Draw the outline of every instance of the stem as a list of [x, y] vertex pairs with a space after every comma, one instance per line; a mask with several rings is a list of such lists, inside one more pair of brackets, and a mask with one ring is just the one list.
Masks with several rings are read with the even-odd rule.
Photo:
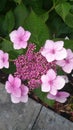
[[16, 60], [9, 59], [10, 62], [14, 62]]
[[56, 6], [52, 6], [49, 10], [48, 13], [50, 13], [55, 7]]
[[48, 11], [49, 14], [52, 10], [54, 10], [56, 6], [58, 3], [57, 1], [56, 3], [54, 2], [53, 1], [53, 5]]

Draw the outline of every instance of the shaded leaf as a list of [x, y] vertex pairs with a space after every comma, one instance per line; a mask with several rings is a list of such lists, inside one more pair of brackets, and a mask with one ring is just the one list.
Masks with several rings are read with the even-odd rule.
[[21, 26], [23, 26], [25, 18], [28, 16], [29, 12], [25, 6], [23, 5], [25, 4], [21, 4], [17, 6], [14, 11], [15, 17], [15, 21], [16, 27]]
[[34, 94], [38, 97], [39, 97], [40, 100], [44, 103], [45, 103], [51, 107], [54, 105], [54, 101], [49, 99], [47, 99], [47, 93], [42, 92], [40, 88], [34, 90]]
[[3, 29], [6, 33], [10, 33], [14, 27], [15, 23], [13, 12], [10, 10], [10, 11], [6, 13], [5, 18], [3, 24]]
[[31, 11], [30, 15], [28, 17], [25, 21], [24, 24], [24, 28], [25, 28], [31, 32], [31, 36], [30, 41], [36, 44], [39, 48], [44, 44], [45, 40], [50, 38], [50, 35], [48, 27], [46, 25], [41, 18], [32, 11]]

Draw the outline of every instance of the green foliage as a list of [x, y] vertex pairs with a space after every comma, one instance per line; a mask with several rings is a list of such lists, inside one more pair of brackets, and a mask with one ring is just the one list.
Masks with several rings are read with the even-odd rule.
[[[69, 48], [73, 50], [73, 0], [39, 0], [1, 0], [0, 3], [0, 49], [4, 50], [4, 51], [9, 53], [9, 56], [10, 60], [15, 59], [19, 56], [18, 55], [25, 53], [23, 49], [19, 50], [15, 50], [13, 49], [13, 45], [9, 40], [9, 34], [12, 30], [16, 29], [20, 26], [23, 26], [25, 30], [29, 30], [31, 33], [31, 35], [30, 42], [34, 42], [37, 46], [38, 51], [42, 45], [43, 46], [46, 40], [49, 39], [64, 40], [66, 49], [67, 48]], [[42, 93], [40, 89], [35, 89], [34, 93], [43, 101], [49, 105], [52, 106], [54, 103], [54, 101], [51, 101], [46, 98], [46, 93]], [[10, 68], [6, 70], [7, 69], [3, 69], [4, 72], [7, 73], [14, 73], [15, 71], [15, 66], [12, 61], [10, 64]], [[65, 38], [67, 35], [70, 39], [69, 40], [65, 40]], [[63, 74], [61, 70], [58, 71], [59, 74]]]
[[9, 34], [14, 27], [15, 23], [13, 12], [11, 10], [7, 12], [5, 16], [3, 24], [3, 28], [4, 32], [8, 33], [6, 32], [8, 32]]
[[49, 106], [52, 107], [54, 105], [54, 101], [49, 99], [47, 99], [47, 94], [43, 92], [42, 92], [40, 88], [36, 89], [33, 91], [36, 96], [40, 98], [39, 99]]
[[14, 9], [15, 21], [16, 27], [21, 26], [23, 26], [25, 18], [27, 17], [29, 12], [25, 6], [25, 5], [21, 3], [20, 5], [16, 5], [18, 6]]
[[39, 48], [44, 44], [45, 40], [50, 38], [50, 35], [49, 30], [45, 23], [43, 23], [45, 22], [41, 19], [42, 18], [37, 15], [32, 11], [31, 12], [28, 17], [25, 21], [24, 24], [24, 28], [25, 28], [30, 31], [32, 35], [31, 34], [31, 39], [30, 40], [36, 44]]

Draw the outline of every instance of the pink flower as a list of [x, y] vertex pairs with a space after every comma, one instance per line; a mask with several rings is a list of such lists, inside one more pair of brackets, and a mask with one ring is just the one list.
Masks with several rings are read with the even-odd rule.
[[9, 68], [9, 60], [8, 62], [9, 57], [8, 53], [4, 53], [1, 49], [0, 52], [0, 69], [4, 68], [2, 67]]
[[14, 77], [10, 74], [8, 78], [8, 81], [6, 81], [5, 88], [7, 92], [16, 96], [16, 97], [20, 97], [21, 95], [21, 89], [20, 88], [21, 84], [21, 80], [19, 78], [15, 77]]
[[73, 68], [73, 52], [69, 49], [67, 49], [67, 56], [64, 60], [58, 61], [57, 60], [56, 64], [62, 67], [63, 71], [65, 71], [67, 73], [71, 73], [71, 72]]
[[45, 92], [49, 92], [54, 95], [56, 95], [57, 94], [57, 90], [59, 90], [63, 88], [65, 84], [65, 81], [63, 77], [59, 76], [58, 77], [53, 69], [49, 69], [49, 70], [46, 75], [42, 75], [41, 78], [42, 83], [41, 88], [42, 91]]
[[29, 90], [27, 86], [21, 85], [20, 90], [21, 88], [21, 96], [19, 97], [14, 96], [16, 95], [11, 94], [11, 101], [14, 103], [24, 102], [25, 104], [28, 100], [28, 94]]
[[27, 46], [27, 41], [29, 40], [31, 33], [29, 31], [25, 31], [23, 27], [22, 29], [21, 25], [17, 30], [12, 31], [9, 36], [10, 36], [10, 39], [13, 43], [14, 49], [19, 49], [28, 47]]
[[56, 95], [48, 94], [47, 97], [49, 99], [55, 100], [61, 103], [63, 103], [68, 99], [66, 98], [70, 96], [71, 95], [67, 92], [57, 92], [57, 94]]
[[63, 41], [59, 41], [55, 42], [51, 40], [46, 40], [46, 41], [45, 45], [41, 51], [41, 54], [46, 58], [48, 62], [51, 62], [55, 60], [61, 60], [65, 58], [66, 58], [67, 54], [66, 49], [62, 46], [64, 46], [64, 42]]

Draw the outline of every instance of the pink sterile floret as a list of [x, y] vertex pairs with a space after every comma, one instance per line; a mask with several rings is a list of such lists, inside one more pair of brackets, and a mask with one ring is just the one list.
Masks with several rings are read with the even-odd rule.
[[49, 72], [48, 70], [46, 75], [42, 75], [41, 78], [42, 83], [41, 88], [42, 91], [44, 92], [48, 92], [52, 94], [52, 95], [56, 95], [57, 94], [57, 90], [59, 90], [63, 88], [65, 84], [65, 81], [63, 77], [59, 76], [57, 76], [55, 71], [53, 69], [49, 69]]
[[21, 95], [21, 89], [20, 88], [21, 84], [21, 80], [19, 78], [15, 77], [14, 77], [10, 74], [8, 78], [8, 81], [6, 81], [5, 88], [7, 92], [16, 96], [16, 97], [20, 97]]
[[48, 94], [47, 97], [49, 99], [55, 100], [61, 103], [63, 103], [68, 99], [66, 98], [70, 96], [71, 95], [67, 92], [61, 91], [63, 92], [57, 92], [57, 94], [56, 95]]
[[63, 71], [65, 71], [67, 73], [71, 73], [71, 72], [73, 68], [73, 52], [69, 49], [67, 49], [67, 56], [64, 60], [58, 61], [57, 60], [56, 64], [62, 67]]
[[55, 60], [61, 60], [65, 58], [66, 58], [67, 54], [66, 49], [62, 46], [64, 46], [64, 42], [63, 41], [59, 41], [55, 42], [51, 40], [46, 40], [46, 41], [45, 45], [41, 51], [41, 54], [46, 58], [48, 62], [51, 62]]
[[9, 62], [8, 59], [9, 61], [9, 57], [8, 53], [4, 53], [1, 49], [0, 52], [0, 69], [4, 68], [2, 67], [9, 68]]
[[31, 35], [32, 34], [28, 31], [25, 31], [23, 27], [20, 26], [17, 30], [12, 31], [9, 36], [10, 36], [10, 39], [13, 43], [14, 49], [19, 49], [28, 47], [27, 46], [27, 42], [29, 39]]
[[25, 104], [28, 100], [28, 94], [29, 90], [28, 87], [22, 84], [20, 88], [21, 90], [21, 96], [19, 97], [14, 96], [16, 95], [11, 94], [11, 101], [14, 103], [24, 102]]

